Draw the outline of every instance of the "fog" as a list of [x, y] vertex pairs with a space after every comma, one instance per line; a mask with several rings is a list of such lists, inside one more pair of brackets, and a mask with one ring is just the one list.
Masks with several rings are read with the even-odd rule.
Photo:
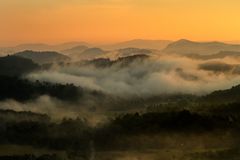
[[[240, 79], [239, 74], [239, 60], [234, 58], [228, 57], [220, 59], [206, 59], [204, 60], [174, 55], [155, 54], [148, 56], [127, 57], [118, 59], [115, 56], [112, 61], [106, 60], [82, 62], [76, 62], [56, 64], [49, 68], [45, 68], [40, 71], [35, 71], [22, 77], [33, 81], [40, 80], [38, 81], [66, 84], [71, 83], [82, 88], [76, 88], [80, 93], [76, 100], [72, 98], [69, 102], [64, 96], [60, 98], [54, 94], [48, 94], [51, 92], [42, 93], [33, 98], [28, 99], [24, 101], [19, 101], [11, 99], [4, 100], [0, 102], [1, 110], [8, 109], [16, 111], [30, 111], [36, 113], [41, 113], [46, 114], [53, 120], [48, 125], [44, 125], [47, 132], [43, 132], [47, 138], [53, 139], [52, 143], [44, 142], [42, 143], [48, 147], [52, 144], [58, 143], [62, 146], [66, 143], [64, 138], [69, 138], [69, 145], [64, 148], [67, 154], [80, 158], [82, 153], [88, 159], [114, 159], [118, 160], [151, 159], [192, 159], [207, 155], [211, 155], [213, 149], [216, 155], [223, 153], [232, 154], [231, 149], [237, 146], [239, 141], [235, 139], [235, 133], [231, 131], [232, 124], [239, 123], [235, 115], [231, 116], [221, 117], [216, 116], [221, 109], [214, 114], [207, 107], [213, 107], [209, 100], [209, 106], [199, 102], [202, 97], [198, 97], [190, 95], [178, 95], [174, 98], [174, 94], [183, 94], [204, 95], [216, 90], [226, 89], [239, 84]], [[69, 147], [75, 147], [74, 143], [78, 141], [80, 148], [83, 143], [84, 150], [78, 149], [75, 154]], [[77, 118], [83, 120], [89, 127], [86, 131], [84, 126], [80, 126]], [[38, 130], [36, 135], [29, 134], [30, 137], [38, 138]], [[70, 90], [70, 97], [74, 95], [73, 90]], [[45, 83], [41, 83], [47, 86], [51, 86], [51, 84]], [[54, 88], [61, 87], [60, 85], [55, 85]], [[67, 120], [63, 118], [72, 118], [73, 120]], [[55, 124], [55, 128], [51, 129], [53, 124]], [[22, 143], [25, 144], [29, 137]], [[16, 135], [19, 135], [17, 127]], [[60, 139], [56, 139], [56, 134]], [[42, 84], [38, 82], [33, 84]], [[66, 95], [69, 96], [68, 90]], [[62, 131], [62, 127], [66, 127]]]
[[99, 111], [97, 114], [97, 112], [93, 112], [88, 109], [87, 106], [81, 106], [78, 104], [69, 103], [61, 101], [62, 100], [55, 99], [46, 95], [42, 96], [38, 98], [27, 102], [19, 102], [15, 100], [10, 99], [10, 100], [1, 101], [0, 103], [1, 109], [5, 110], [12, 110], [20, 112], [23, 111], [28, 111], [36, 113], [46, 114], [50, 116], [52, 121], [60, 121], [64, 118], [74, 118], [72, 119], [80, 118], [86, 120], [90, 125], [94, 126], [107, 120], [107, 117]]
[[[226, 89], [239, 84], [240, 79], [239, 72], [238, 60], [230, 57], [221, 59], [207, 60], [199, 60], [173, 55], [159, 55], [152, 55], [152, 56], [142, 60], [136, 59], [127, 63], [120, 61], [116, 61], [113, 65], [99, 66], [88, 64], [81, 65], [77, 63], [72, 63], [64, 65], [58, 65], [54, 64], [50, 69], [31, 73], [23, 77], [34, 81], [37, 80], [63, 84], [70, 83], [88, 90], [93, 90], [100, 91], [108, 96], [105, 97], [96, 97], [86, 94], [76, 103], [67, 102], [44, 95], [32, 100], [25, 102], [18, 102], [14, 100], [6, 100], [0, 102], [1, 109], [11, 109], [17, 111], [29, 111], [47, 114], [55, 120], [60, 120], [65, 117], [72, 117], [70, 118], [82, 117], [86, 118], [92, 125], [105, 121], [108, 117], [109, 110], [131, 111], [135, 106], [128, 102], [132, 100], [142, 101], [137, 98], [146, 98], [166, 94], [185, 94], [204, 95], [216, 90]], [[144, 109], [142, 105], [138, 101], [138, 111]]]
[[78, 65], [74, 64], [63, 66], [54, 67], [50, 70], [32, 73], [26, 76], [28, 79], [61, 83], [64, 84], [69, 82], [81, 87], [104, 92], [104, 93], [122, 96], [129, 96], [133, 95], [142, 96], [149, 96], [161, 94], [184, 93], [202, 95], [216, 90], [229, 88], [239, 83], [240, 78], [238, 74], [238, 65], [237, 67], [238, 60], [231, 58], [215, 59], [214, 61], [210, 60], [197, 60], [185, 57], [170, 55], [156, 55], [142, 61], [136, 60], [133, 62], [122, 65], [121, 62], [115, 64], [107, 67], [97, 67], [93, 65]]

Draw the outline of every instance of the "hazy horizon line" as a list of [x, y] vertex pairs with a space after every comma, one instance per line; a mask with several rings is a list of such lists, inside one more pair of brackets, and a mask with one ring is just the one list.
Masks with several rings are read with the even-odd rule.
[[61, 45], [75, 43], [84, 43], [90, 45], [95, 45], [99, 46], [110, 45], [118, 44], [126, 42], [137, 41], [168, 41], [175, 42], [181, 40], [186, 40], [196, 42], [218, 42], [229, 43], [233, 44], [236, 43], [236, 44], [240, 43], [240, 40], [204, 40], [198, 40], [185, 38], [171, 39], [149, 39], [139, 38], [135, 38], [133, 39], [129, 39], [117, 41], [105, 42], [99, 42], [80, 40], [73, 40], [57, 42], [50, 42], [36, 41], [32, 42], [28, 41], [24, 42], [15, 42], [12, 44], [9, 43], [8, 45], [0, 43], [0, 47], [3, 48], [9, 48], [16, 47], [22, 45], [50, 45], [48, 46]]

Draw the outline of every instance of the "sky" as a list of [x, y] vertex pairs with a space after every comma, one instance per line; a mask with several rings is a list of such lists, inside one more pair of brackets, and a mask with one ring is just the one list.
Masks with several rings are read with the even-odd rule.
[[240, 40], [240, 23], [239, 18], [240, 12], [239, 8], [240, 4], [240, 0], [0, 0], [0, 45], [13, 45], [21, 43], [58, 43], [70, 41], [85, 41], [93, 43], [111, 43], [134, 39], [162, 39], [175, 40], [183, 38], [201, 41], [209, 41], [214, 40], [227, 41]]

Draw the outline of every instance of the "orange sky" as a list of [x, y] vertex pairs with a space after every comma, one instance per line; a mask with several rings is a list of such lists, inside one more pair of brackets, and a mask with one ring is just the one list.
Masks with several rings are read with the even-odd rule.
[[185, 38], [195, 40], [222, 40], [227, 41], [240, 39], [240, 23], [239, 19], [240, 11], [239, 9], [240, 5], [240, 0], [0, 0], [0, 45], [14, 45], [20, 43], [33, 43], [38, 42], [53, 43], [57, 43], [69, 41], [85, 41], [103, 43], [114, 42], [139, 38], [144, 39], [176, 39]]

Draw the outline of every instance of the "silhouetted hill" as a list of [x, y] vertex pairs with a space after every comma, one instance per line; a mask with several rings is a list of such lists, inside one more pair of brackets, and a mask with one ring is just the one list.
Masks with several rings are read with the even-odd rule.
[[62, 62], [70, 60], [70, 58], [57, 52], [50, 51], [46, 51], [42, 52], [26, 50], [27, 51], [20, 52], [13, 55], [25, 58], [30, 59], [36, 63], [41, 64], [51, 63], [58, 62]]
[[101, 46], [102, 48], [107, 49], [114, 50], [124, 48], [137, 48], [154, 49], [161, 50], [166, 47], [170, 42], [171, 44], [171, 41], [165, 40], [150, 40], [138, 39], [134, 39], [136, 40], [132, 40], [118, 43], [110, 45]]
[[234, 51], [220, 51], [219, 53], [210, 55], [204, 55], [196, 54], [192, 54], [186, 55], [187, 57], [195, 59], [207, 60], [214, 59], [219, 59], [227, 57], [237, 58], [240, 57], [240, 52]]
[[137, 113], [133, 114], [126, 114], [122, 116], [120, 116], [113, 120], [111, 124], [109, 125], [114, 125], [110, 127], [118, 126], [119, 127], [117, 132], [124, 134], [129, 134], [146, 133], [151, 133], [165, 131], [186, 131], [197, 132], [200, 130], [206, 131], [207, 130], [211, 130], [217, 128], [226, 128], [230, 127], [230, 122], [226, 119], [228, 118], [220, 117], [213, 117], [189, 112], [191, 111], [185, 110], [181, 110], [183, 111], [174, 112], [170, 112], [156, 113], [152, 112], [143, 114], [142, 115]]
[[152, 53], [152, 51], [147, 49], [132, 48], [122, 48], [124, 49], [119, 49], [118, 52], [118, 57], [135, 56], [133, 55], [144, 55], [142, 54], [148, 55]]
[[39, 69], [39, 66], [32, 61], [32, 60], [16, 56], [7, 56], [5, 57], [0, 57], [0, 75], [11, 76], [20, 76], [24, 74], [26, 74], [35, 70]]
[[240, 45], [227, 44], [220, 42], [195, 42], [183, 39], [169, 44], [164, 50], [163, 48], [163, 52], [168, 53], [183, 54], [181, 55], [188, 54], [198, 54], [203, 55], [216, 54], [221, 51], [240, 51]]
[[120, 62], [123, 66], [126, 65], [127, 65], [133, 62], [138, 62], [136, 61], [141, 62], [147, 59], [148, 57], [149, 59], [149, 56], [144, 54], [138, 54], [140, 55], [135, 55], [131, 56], [123, 57], [118, 58], [116, 61], [114, 61], [115, 64], [119, 64]]
[[208, 62], [200, 64], [199, 64], [198, 68], [202, 70], [216, 72], [214, 73], [229, 72], [231, 71], [237, 67], [239, 66], [224, 63], [222, 62], [218, 62], [212, 61], [214, 62]]
[[70, 55], [74, 56], [74, 55], [82, 53], [84, 50], [88, 49], [88, 47], [83, 45], [80, 45], [76, 46], [72, 48], [61, 51], [63, 53], [67, 55], [69, 55], [72, 56]]
[[89, 46], [91, 45], [85, 42], [67, 42], [65, 43], [55, 45], [51, 45], [51, 50], [58, 51], [66, 50], [69, 49], [79, 46]]
[[0, 100], [13, 99], [14, 99], [18, 101], [23, 101], [32, 100], [38, 98], [39, 96], [46, 95], [57, 98], [64, 101], [78, 101], [78, 99], [82, 97], [83, 92], [82, 88], [74, 86], [75, 85], [69, 84], [64, 84], [66, 85], [60, 84], [56, 84], [45, 82], [38, 82], [40, 81], [33, 82], [26, 79], [21, 79], [17, 77], [14, 77], [0, 76]]
[[97, 67], [109, 67], [114, 65], [118, 65], [120, 67], [126, 67], [132, 63], [136, 62], [137, 63], [142, 62], [148, 58], [150, 57], [148, 55], [140, 54], [138, 55], [129, 56], [125, 57], [121, 57], [115, 60], [111, 60], [107, 58], [98, 58], [91, 60], [83, 62], [84, 65], [93, 65]]
[[75, 47], [81, 45], [89, 45], [85, 42], [68, 42], [60, 44], [52, 45], [41, 43], [37, 43], [21, 44], [11, 48], [18, 52], [26, 50], [30, 50], [43, 51], [48, 51], [50, 50], [55, 51], [59, 51], [64, 50]]
[[220, 61], [207, 61], [209, 62], [199, 64], [198, 66], [198, 70], [199, 69], [207, 71], [210, 71], [216, 74], [220, 73], [224, 73], [234, 75], [239, 75], [240, 73], [240, 65], [238, 64], [232, 64], [224, 63]]
[[88, 48], [82, 51], [83, 52], [78, 52], [71, 54], [71, 56], [72, 60], [76, 61], [81, 60], [89, 60], [97, 58], [105, 54], [107, 52], [103, 50], [100, 48]]
[[212, 93], [202, 97], [201, 101], [205, 103], [222, 103], [220, 104], [229, 103], [233, 103], [237, 102], [240, 103], [240, 85], [236, 85], [238, 86], [235, 86], [229, 89], [224, 90], [220, 90], [212, 92]]
[[12, 47], [6, 47], [0, 48], [0, 55], [15, 54], [13, 53], [21, 52], [26, 50], [43, 51], [57, 51], [57, 52], [68, 49], [81, 45], [83, 45], [88, 46], [89, 44], [85, 42], [68, 42], [66, 43], [59, 44], [53, 45], [51, 45], [43, 43], [38, 43], [20, 44], [19, 45]]

